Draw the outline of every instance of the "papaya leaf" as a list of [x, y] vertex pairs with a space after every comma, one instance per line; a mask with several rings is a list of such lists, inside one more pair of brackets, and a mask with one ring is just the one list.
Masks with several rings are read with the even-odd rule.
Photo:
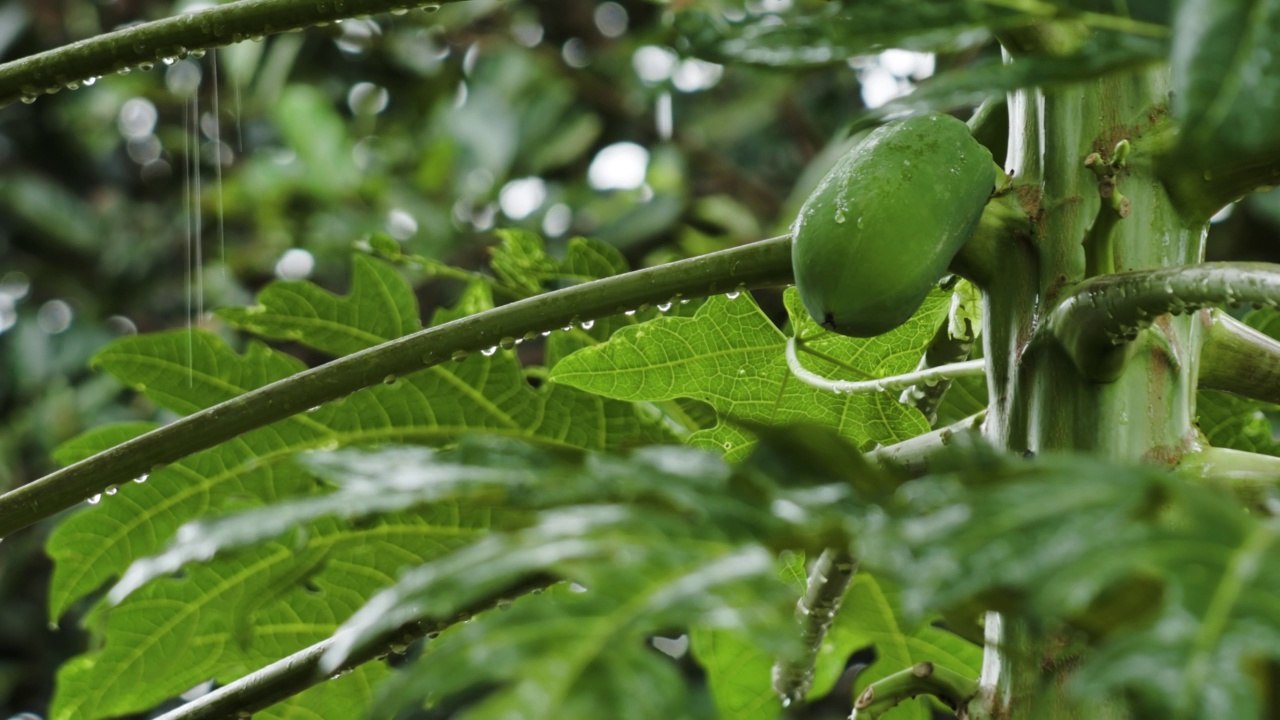
[[991, 38], [990, 31], [1020, 26], [1036, 21], [1041, 16], [1014, 8], [957, 0], [860, 0], [856, 2], [831, 2], [822, 7], [805, 6], [779, 15], [768, 13], [753, 14], [733, 23], [715, 11], [682, 11], [676, 17], [676, 30], [696, 54], [715, 61], [782, 67], [820, 66], [841, 63], [851, 57], [894, 47], [923, 51], [956, 50], [985, 42]]
[[[579, 351], [559, 362], [550, 375], [553, 384], [567, 385], [612, 398], [636, 402], [652, 402], [688, 398], [708, 403], [718, 412], [720, 425], [693, 433], [688, 442], [694, 446], [719, 449], [733, 459], [744, 457], [753, 441], [732, 423], [747, 422], [765, 425], [805, 422], [830, 426], [856, 445], [888, 444], [929, 431], [919, 412], [901, 405], [888, 395], [837, 395], [820, 391], [795, 379], [787, 368], [784, 353], [786, 337], [768, 320], [748, 294], [737, 298], [711, 297], [692, 318], [666, 317], [619, 330], [606, 343]], [[810, 369], [839, 373], [846, 379], [868, 379], [903, 373], [912, 370], [946, 311], [946, 297], [935, 292], [911, 321], [889, 334], [865, 340], [846, 338], [821, 331], [804, 312], [793, 289], [787, 293], [787, 307], [793, 324], [810, 348], [828, 358]]]
[[[642, 418], [633, 407], [563, 387], [531, 388], [514, 356], [505, 352], [423, 370], [274, 424], [152, 472], [145, 483], [124, 488], [61, 523], [47, 544], [56, 566], [50, 605], [54, 617], [141, 557], [155, 553], [188, 519], [328, 490], [291, 459], [300, 450], [391, 442], [446, 444], [469, 432], [488, 430], [536, 440], [550, 446], [599, 449], [644, 443], [668, 437], [653, 420]], [[406, 565], [416, 564], [471, 540], [488, 517], [442, 507], [433, 511], [382, 515], [358, 527], [329, 517], [299, 528], [296, 538], [231, 555], [137, 591], [117, 607], [99, 611], [100, 648], [66, 665], [50, 717], [101, 717], [144, 709], [210, 678], [228, 679], [323, 638], [355, 607]], [[299, 361], [253, 341], [241, 355], [209, 333], [181, 331], [121, 339], [98, 354], [97, 363], [165, 409], [186, 415], [304, 369]], [[345, 352], [379, 342], [416, 326], [417, 308], [410, 287], [393, 269], [359, 260], [350, 295], [340, 299], [298, 282], [265, 292], [261, 311], [227, 315], [270, 336], [281, 336], [325, 352]], [[94, 433], [68, 447], [66, 458], [88, 456], [144, 429], [134, 425]]]
[[[1122, 695], [1134, 703], [1135, 715], [1143, 717], [1254, 717], [1260, 710], [1249, 668], [1256, 662], [1277, 659], [1280, 630], [1274, 599], [1280, 590], [1280, 567], [1274, 549], [1280, 530], [1273, 519], [1259, 520], [1242, 512], [1232, 497], [1160, 469], [1110, 465], [1088, 458], [1062, 456], [1028, 461], [968, 458], [967, 468], [903, 485], [884, 535], [871, 533], [861, 539], [864, 561], [900, 579], [904, 608], [911, 614], [978, 604], [1021, 618], [1047, 637], [1064, 623], [1082, 632], [1095, 648], [1075, 675], [1074, 693], [1086, 703]], [[1010, 662], [1039, 662], [1043, 658], [1015, 657]]]
[[[760, 482], [748, 493], [715, 455], [681, 448], [654, 448], [625, 457], [589, 455], [581, 465], [538, 465], [547, 482], [578, 484], [571, 476], [580, 472], [601, 502], [627, 487], [640, 498], [624, 504], [571, 504], [544, 511], [526, 528], [496, 534], [408, 573], [351, 618], [333, 651], [333, 665], [362, 642], [414, 618], [448, 618], [471, 600], [540, 572], [577, 584], [519, 600], [509, 610], [483, 614], [431, 641], [421, 659], [391, 682], [382, 715], [427, 696], [432, 702], [465, 708], [464, 717], [487, 717], [517, 712], [522, 717], [577, 717], [588, 707], [607, 708], [609, 717], [700, 716], [677, 669], [645, 642], [651, 634], [691, 627], [757, 632], [761, 646], [772, 654], [786, 652], [794, 640], [790, 615], [794, 597], [782, 580], [776, 556], [759, 541], [813, 532], [809, 519], [788, 519], [770, 511], [785, 491]], [[661, 503], [651, 492], [697, 493], [697, 502]], [[842, 515], [838, 503], [804, 507], [802, 513]]]
[[259, 293], [256, 306], [218, 309], [217, 315], [233, 325], [263, 338], [304, 341], [309, 346], [333, 356], [347, 355], [388, 340], [403, 336], [422, 328], [415, 296], [402, 290], [406, 284], [393, 267], [366, 256], [356, 255], [353, 259], [352, 287], [347, 297], [336, 296], [307, 281], [279, 281], [272, 283]]
[[1214, 165], [1224, 165], [1273, 155], [1280, 146], [1280, 131], [1270, 119], [1280, 113], [1280, 74], [1271, 58], [1280, 52], [1280, 3], [1273, 0], [1185, 0], [1179, 4], [1175, 17], [1171, 63], [1173, 110], [1182, 124], [1179, 146], [1181, 152]]
[[1000, 97], [1013, 90], [1031, 87], [1061, 86], [1147, 66], [1166, 60], [1169, 44], [1164, 38], [1133, 35], [1119, 32], [1099, 31], [1091, 34], [1082, 46], [1068, 55], [1020, 57], [1014, 62], [1005, 64], [995, 60], [979, 62], [929, 78], [908, 95], [885, 104], [856, 121], [852, 128], [856, 130], [889, 117], [909, 113], [977, 106], [987, 98]]
[[691, 649], [707, 674], [707, 681], [713, 697], [719, 717], [725, 720], [773, 720], [781, 715], [782, 709], [778, 694], [771, 688], [771, 676], [776, 657], [761, 647], [747, 634], [730, 630], [718, 630], [707, 628], [697, 628], [690, 633]]
[[555, 276], [559, 270], [559, 264], [546, 254], [541, 238], [531, 233], [517, 230], [503, 230], [496, 233], [502, 242], [491, 249], [491, 265], [498, 278], [507, 286], [529, 295], [535, 294], [541, 291], [546, 280]]
[[[982, 652], [980, 647], [946, 630], [934, 626], [928, 621], [908, 621], [904, 616], [895, 582], [864, 571], [856, 574], [829, 635], [829, 640], [820, 659], [814, 689], [815, 695], [831, 687], [851, 653], [863, 647], [874, 647], [877, 659], [858, 674], [854, 695], [848, 699], [850, 703], [868, 685], [892, 674], [921, 662], [929, 662], [976, 679], [981, 671]], [[897, 706], [886, 718], [931, 720], [933, 704], [926, 699], [919, 699]]]
[[[304, 583], [283, 583], [295, 621], [306, 612], [307, 595], [318, 588], [331, 598], [328, 569], [340, 546], [333, 534], [351, 525], [365, 529], [422, 513], [386, 511], [395, 505], [433, 509], [443, 525], [462, 508], [490, 505], [506, 514], [495, 532], [424, 560], [354, 614], [335, 638], [330, 667], [409, 620], [452, 620], [477, 601], [545, 577], [579, 584], [518, 600], [510, 610], [481, 614], [428, 643], [425, 653], [390, 685], [380, 716], [431, 693], [431, 701], [462, 706], [478, 717], [519, 706], [523, 717], [578, 716], [584, 707], [608, 707], [611, 717], [648, 716], [659, 709], [679, 717], [707, 717], [712, 712], [675, 666], [647, 644], [650, 635], [688, 630], [748, 632], [754, 645], [771, 658], [790, 651], [797, 640], [791, 609], [803, 574], [792, 552], [777, 560], [778, 549], [815, 547], [854, 515], [852, 487], [841, 477], [814, 477], [779, 466], [776, 459], [735, 469], [717, 454], [679, 446], [642, 448], [623, 455], [563, 451], [493, 436], [469, 438], [447, 451], [408, 447], [319, 452], [304, 460], [313, 471], [336, 482], [347, 507], [339, 513], [337, 502], [311, 512], [324, 498], [289, 498], [271, 508], [284, 519], [262, 532], [252, 527], [267, 520], [257, 509], [200, 524], [207, 532], [184, 529], [167, 552], [190, 558], [230, 537], [213, 562], [187, 566], [183, 579], [151, 581], [123, 599], [112, 615], [189, 581], [213, 582], [249, 562], [270, 563], [283, 550], [314, 555]], [[349, 519], [364, 512], [374, 513], [354, 524]]]

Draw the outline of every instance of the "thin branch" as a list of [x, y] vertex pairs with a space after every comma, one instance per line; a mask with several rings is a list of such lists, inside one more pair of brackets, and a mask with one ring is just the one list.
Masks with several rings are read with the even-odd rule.
[[516, 597], [548, 587], [555, 580], [537, 576], [499, 595], [482, 600], [452, 618], [443, 621], [427, 619], [411, 621], [375, 639], [362, 644], [359, 650], [348, 656], [337, 669], [325, 671], [320, 661], [339, 636], [326, 639], [264, 667], [161, 716], [156, 720], [225, 720], [229, 718], [248, 718], [254, 713], [278, 703], [367, 662], [395, 653], [403, 653], [408, 645], [423, 637], [436, 634], [451, 626]]
[[1044, 327], [1061, 345], [1084, 375], [1097, 382], [1110, 382], [1119, 377], [1134, 348], [1133, 341], [1161, 315], [1181, 314], [1217, 305], [1246, 303], [1276, 307], [1280, 302], [1280, 265], [1260, 263], [1205, 263], [1100, 276], [1085, 281], [1061, 300], [1049, 315]]
[[456, 354], [496, 347], [503, 338], [519, 337], [621, 312], [647, 304], [668, 302], [675, 296], [694, 297], [790, 283], [790, 236], [783, 236], [736, 248], [600, 280], [530, 298], [405, 336], [294, 375], [188, 416], [57, 471], [30, 484], [0, 496], [0, 537], [58, 513], [113, 485], [119, 485], [152, 470], [256, 429], [384, 381], [388, 375], [400, 376], [446, 362]]
[[868, 686], [856, 701], [849, 720], [876, 720], [902, 702], [924, 694], [935, 696], [954, 710], [965, 706], [978, 693], [978, 684], [976, 680], [930, 662], [923, 662], [884, 678]]
[[933, 367], [905, 374], [864, 381], [841, 381], [829, 380], [803, 367], [797, 355], [797, 340], [793, 337], [788, 339], [785, 350], [789, 368], [795, 377], [806, 384], [816, 388], [837, 393], [859, 394], [876, 393], [902, 389], [919, 384], [935, 383], [945, 380], [969, 376], [978, 376], [984, 374], [986, 365], [983, 359], [969, 361], [938, 367]]
[[157, 21], [131, 26], [0, 65], [0, 107], [18, 100], [33, 102], [40, 94], [50, 94], [88, 84], [107, 74], [128, 72], [210, 49], [278, 33], [295, 31], [352, 17], [435, 6], [459, 0], [349, 0], [243, 0], [237, 2], [190, 12]]
[[856, 560], [845, 550], [827, 549], [820, 555], [810, 573], [804, 595], [797, 601], [796, 616], [801, 626], [801, 637], [804, 644], [803, 653], [797, 658], [778, 661], [774, 666], [772, 684], [784, 707], [791, 707], [804, 700], [812, 685], [817, 658], [854, 575], [857, 565]]
[[1201, 350], [1199, 368], [1199, 387], [1218, 390], [1269, 403], [1280, 404], [1280, 342], [1237, 320], [1224, 312], [1216, 310], [1209, 315], [1209, 330]]

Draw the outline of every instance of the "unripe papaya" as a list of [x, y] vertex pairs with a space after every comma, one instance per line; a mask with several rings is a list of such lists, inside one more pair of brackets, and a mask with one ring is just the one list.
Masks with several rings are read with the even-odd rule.
[[822, 326], [846, 336], [869, 337], [885, 333], [908, 321], [972, 233], [995, 186], [996, 174], [991, 153], [972, 137], [964, 122], [944, 114], [928, 114], [891, 123], [878, 128], [837, 163], [807, 199], [793, 226], [792, 258], [796, 285], [807, 312]]

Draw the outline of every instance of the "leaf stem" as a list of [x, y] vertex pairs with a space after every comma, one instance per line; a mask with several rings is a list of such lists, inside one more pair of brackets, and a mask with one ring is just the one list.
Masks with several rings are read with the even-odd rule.
[[534, 578], [524, 582], [518, 587], [478, 602], [450, 619], [442, 621], [414, 620], [361, 645], [359, 650], [347, 656], [338, 668], [326, 672], [321, 661], [325, 654], [339, 640], [337, 636], [326, 639], [264, 667], [161, 716], [156, 720], [223, 720], [230, 718], [250, 717], [253, 712], [262, 710], [365, 663], [404, 649], [409, 644], [425, 636], [440, 632], [450, 626], [516, 597], [551, 585], [554, 581], [547, 578]]
[[804, 700], [812, 685], [818, 655], [856, 571], [857, 562], [845, 549], [827, 549], [817, 558], [809, 575], [805, 593], [796, 603], [796, 617], [801, 627], [801, 637], [804, 644], [800, 657], [779, 660], [773, 667], [773, 688], [779, 696], [784, 707], [789, 708]]
[[849, 720], [876, 720], [902, 702], [924, 694], [936, 696], [953, 709], [960, 708], [978, 693], [978, 684], [976, 680], [930, 662], [921, 662], [912, 667], [884, 678], [868, 686], [856, 700]]
[[[967, 361], [971, 354], [976, 337], [976, 329], [968, 319], [961, 318], [959, 322], [963, 327], [954, 335], [951, 321], [949, 317], [939, 327], [918, 364], [915, 372], [922, 372]], [[939, 405], [952, 383], [951, 379], [914, 384], [903, 390], [898, 402], [915, 407], [924, 415], [931, 426], [935, 424]]]
[[299, 30], [356, 16], [406, 10], [460, 0], [361, 0], [242, 0], [121, 29], [0, 65], [0, 107], [20, 99], [32, 103], [39, 95], [55, 93], [65, 88], [74, 89], [90, 78], [94, 80], [107, 74], [119, 73], [197, 52], [274, 34]]
[[1266, 335], [1219, 310], [1213, 310], [1209, 317], [1209, 329], [1201, 349], [1199, 371], [1199, 387], [1232, 393], [1240, 396], [1280, 405], [1280, 341]]
[[941, 451], [955, 443], [957, 439], [971, 436], [975, 438], [981, 436], [981, 430], [987, 411], [983, 411], [953, 424], [891, 445], [875, 449], [866, 454], [866, 458], [883, 466], [899, 468], [911, 476], [920, 476], [928, 472], [930, 460]]
[[55, 514], [113, 485], [119, 485], [163, 465], [367, 387], [382, 383], [388, 375], [400, 376], [448, 361], [456, 353], [467, 353], [497, 346], [501, 339], [561, 328], [571, 323], [616, 314], [647, 303], [669, 302], [673, 296], [693, 297], [791, 283], [790, 236], [782, 236], [735, 248], [591, 282], [519, 301], [421, 331], [333, 361], [270, 384], [191, 415], [57, 471], [0, 497], [0, 538]]
[[931, 367], [905, 374], [864, 381], [838, 381], [825, 378], [803, 367], [798, 357], [796, 338], [787, 339], [786, 354], [789, 369], [795, 377], [806, 384], [819, 389], [840, 393], [859, 394], [884, 392], [890, 390], [902, 389], [922, 383], [926, 384], [962, 377], [984, 375], [986, 365], [985, 360], [979, 359], [937, 367]]
[[1178, 468], [1209, 483], [1224, 487], [1251, 508], [1272, 515], [1277, 515], [1276, 494], [1280, 487], [1280, 457], [1226, 448], [1209, 447], [1183, 455], [1178, 462]]

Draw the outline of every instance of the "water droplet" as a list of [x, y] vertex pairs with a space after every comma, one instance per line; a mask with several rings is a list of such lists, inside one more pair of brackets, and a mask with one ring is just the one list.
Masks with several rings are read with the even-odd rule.
[[859, 217], [856, 222], [856, 224], [857, 228], [862, 229], [864, 226], [864, 220], [862, 216], [859, 216]]
[[468, 357], [469, 353], [463, 350], [454, 350], [450, 358], [455, 362], [461, 362]]
[[87, 499], [88, 504], [97, 504], [101, 501], [102, 495], [100, 494], [95, 494]]
[[408, 9], [404, 8], [391, 9], [390, 13], [394, 16], [403, 16], [408, 13]]
[[497, 346], [492, 346], [482, 350], [482, 355], [486, 356], [486, 357], [494, 355], [498, 349]]
[[79, 89], [80, 85], [79, 81], [70, 81], [65, 84], [66, 89], [73, 91]]
[[388, 374], [383, 380], [384, 384], [390, 385], [395, 384], [397, 380], [397, 376], [394, 374]]
[[542, 337], [546, 337], [550, 336], [552, 331], [548, 330], [541, 332]]
[[624, 315], [630, 317], [635, 316], [637, 311], [633, 309], [624, 312]]
[[563, 331], [568, 332], [573, 331], [575, 326], [572, 320], [570, 323], [562, 328]]
[[670, 310], [672, 306], [672, 302], [667, 302], [663, 303], [659, 303], [655, 306], [659, 312], [666, 312]]
[[517, 343], [516, 339], [508, 336], [500, 339], [499, 345], [502, 349], [509, 350], [513, 349]]
[[422, 7], [422, 10], [427, 13], [434, 13], [440, 10], [441, 6], [437, 4], [430, 4]]
[[740, 296], [741, 292], [740, 290], [735, 290], [725, 294], [726, 299], [731, 300], [735, 300]]
[[196, 49], [190, 51], [189, 56], [195, 59], [201, 59], [206, 55], [206, 51], [202, 49]]
[[582, 321], [580, 326], [584, 330], [590, 330], [594, 325], [595, 320], [585, 320], [587, 321]]
[[91, 76], [86, 78], [82, 82], [82, 84], [87, 87], [95, 84], [98, 78], [95, 76]]
[[133, 482], [139, 484], [145, 483], [149, 477], [149, 473], [144, 473], [138, 477], [133, 479]]
[[165, 65], [170, 66], [174, 65], [177, 61], [177, 57], [163, 57], [162, 61]]
[[842, 209], [838, 209], [834, 217], [836, 224], [844, 224], [848, 218]]
[[25, 104], [32, 104], [37, 100], [37, 96], [33, 95], [23, 95], [20, 100]]
[[139, 63], [137, 67], [141, 71], [146, 72], [152, 70], [155, 65], [151, 62], [144, 62]]
[[523, 341], [531, 341], [536, 339], [539, 337], [539, 333], [536, 331], [528, 331], [523, 337]]

